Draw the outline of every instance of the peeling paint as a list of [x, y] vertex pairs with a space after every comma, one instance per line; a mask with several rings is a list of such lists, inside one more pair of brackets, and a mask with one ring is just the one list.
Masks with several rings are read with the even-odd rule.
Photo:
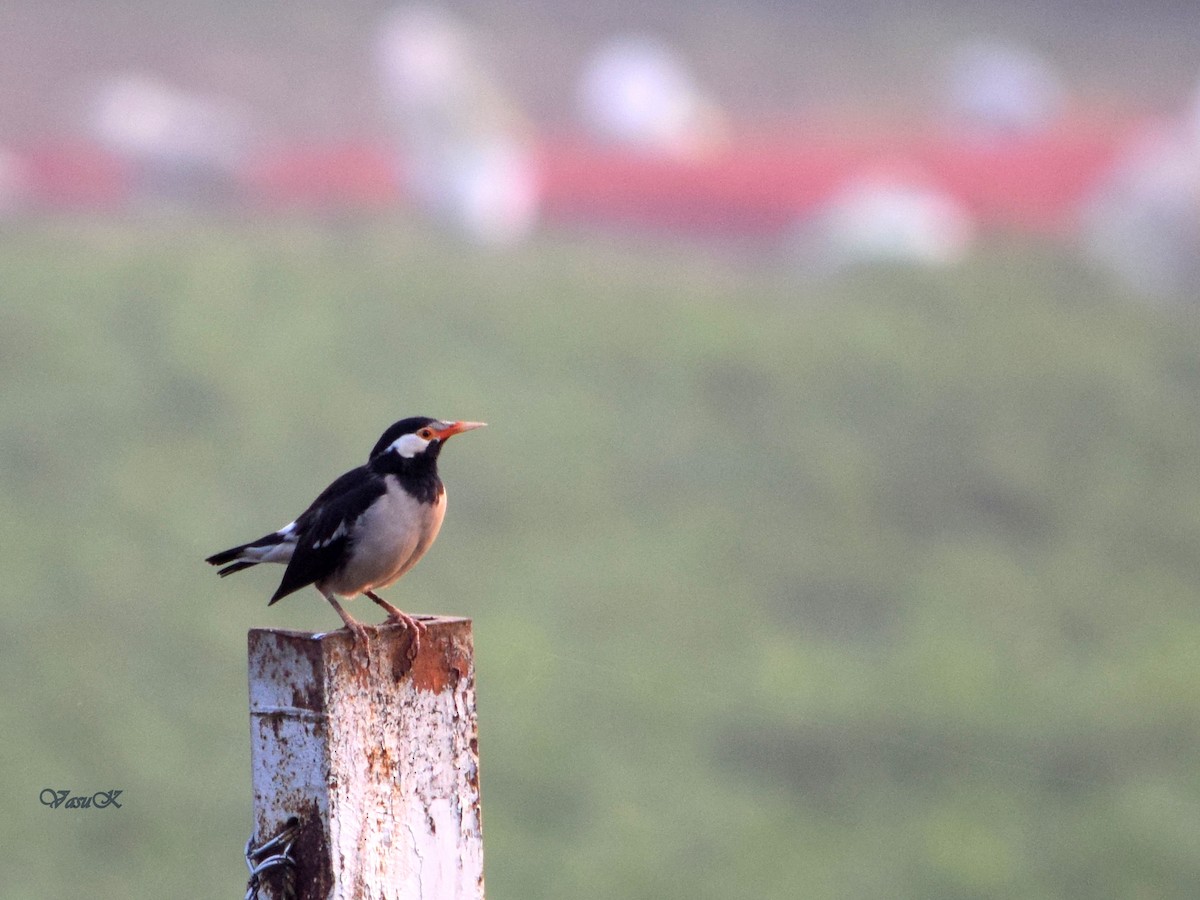
[[308, 875], [318, 893], [301, 893], [305, 897], [370, 900], [389, 898], [483, 898], [482, 844], [471, 622], [464, 619], [430, 618], [415, 661], [408, 656], [411, 636], [400, 625], [372, 629], [369, 662], [343, 631], [319, 635], [267, 630], [252, 631], [249, 639], [252, 748], [256, 820], [260, 826], [285, 821], [287, 810], [302, 807], [320, 822], [305, 850], [318, 855], [327, 880]]

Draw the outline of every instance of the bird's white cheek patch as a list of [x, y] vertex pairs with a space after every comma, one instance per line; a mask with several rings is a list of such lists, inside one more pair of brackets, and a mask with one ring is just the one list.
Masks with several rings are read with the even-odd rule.
[[415, 434], [412, 433], [403, 435], [390, 445], [389, 450], [397, 453], [402, 457], [407, 458], [411, 458], [425, 450], [429, 442]]

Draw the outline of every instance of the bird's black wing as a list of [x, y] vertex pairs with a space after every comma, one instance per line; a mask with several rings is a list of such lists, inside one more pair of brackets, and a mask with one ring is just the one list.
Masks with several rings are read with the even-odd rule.
[[333, 573], [343, 562], [349, 546], [349, 534], [355, 522], [384, 492], [385, 486], [382, 477], [361, 466], [341, 476], [325, 489], [296, 522], [297, 544], [278, 588], [268, 605], [273, 604], [284, 597]]

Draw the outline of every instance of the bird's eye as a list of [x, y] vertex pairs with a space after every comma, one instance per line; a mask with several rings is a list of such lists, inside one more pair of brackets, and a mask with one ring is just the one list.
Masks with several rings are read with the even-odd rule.
[[421, 429], [416, 434], [421, 438], [425, 440], [431, 440], [434, 436], [434, 431], [430, 428], [426, 427]]

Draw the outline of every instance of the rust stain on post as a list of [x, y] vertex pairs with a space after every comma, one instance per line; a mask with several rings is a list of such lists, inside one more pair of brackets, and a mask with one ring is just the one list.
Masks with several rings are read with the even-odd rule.
[[438, 629], [435, 636], [431, 630], [421, 645], [421, 652], [413, 663], [409, 673], [416, 689], [438, 693], [455, 684], [470, 673], [473, 665], [473, 641], [469, 620], [459, 620]]
[[401, 625], [372, 629], [369, 662], [344, 631], [314, 634], [262, 629], [249, 632], [249, 659], [253, 777], [256, 834], [260, 841], [276, 833], [293, 814], [304, 826], [296, 847], [299, 897], [378, 900], [385, 898], [483, 898], [482, 845], [471, 623], [467, 619], [429, 618], [418, 656], [410, 660], [408, 636]]

